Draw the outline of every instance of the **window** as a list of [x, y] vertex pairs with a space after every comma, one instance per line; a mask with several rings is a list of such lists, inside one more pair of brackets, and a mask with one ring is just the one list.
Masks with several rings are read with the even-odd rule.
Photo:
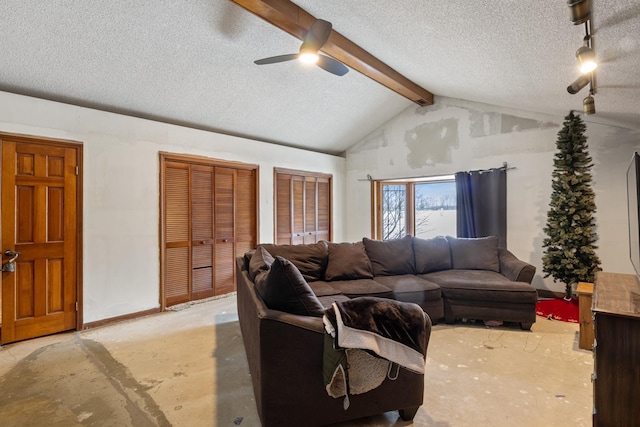
[[423, 238], [430, 238], [439, 235], [456, 235], [456, 190], [454, 176], [444, 176], [435, 178], [415, 179], [404, 181], [377, 181], [373, 183], [374, 215], [373, 234], [375, 238], [386, 240], [400, 238], [408, 234]]

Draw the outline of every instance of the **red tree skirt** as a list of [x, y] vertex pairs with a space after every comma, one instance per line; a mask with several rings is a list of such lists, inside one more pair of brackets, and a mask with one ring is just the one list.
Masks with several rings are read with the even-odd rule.
[[536, 303], [536, 314], [539, 316], [555, 320], [574, 323], [579, 323], [579, 308], [578, 301], [573, 299], [568, 301], [561, 298], [557, 299], [541, 300]]

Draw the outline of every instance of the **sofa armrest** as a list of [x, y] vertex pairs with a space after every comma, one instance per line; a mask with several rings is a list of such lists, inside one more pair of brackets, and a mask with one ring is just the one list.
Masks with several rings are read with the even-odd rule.
[[500, 273], [510, 280], [514, 281], [530, 283], [532, 282], [536, 269], [536, 267], [526, 262], [519, 259], [507, 249], [499, 248], [499, 255]]

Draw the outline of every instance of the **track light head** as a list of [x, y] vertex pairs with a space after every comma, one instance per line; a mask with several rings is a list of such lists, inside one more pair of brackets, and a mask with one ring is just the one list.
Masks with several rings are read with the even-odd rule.
[[590, 19], [591, 12], [590, 7], [590, 0], [567, 0], [567, 4], [570, 9], [570, 18], [571, 22], [575, 25], [583, 24]]
[[591, 75], [589, 74], [583, 74], [567, 87], [567, 91], [572, 95], [577, 93], [581, 90], [588, 84], [590, 83], [591, 79]]
[[595, 101], [592, 95], [588, 95], [590, 96], [585, 97], [583, 101], [583, 112], [588, 115], [591, 115], [596, 113], [595, 105]]
[[589, 46], [586, 45], [579, 48], [576, 52], [576, 58], [578, 62], [581, 74], [586, 74], [591, 72], [597, 68], [597, 64], [595, 59], [595, 55], [593, 51]]

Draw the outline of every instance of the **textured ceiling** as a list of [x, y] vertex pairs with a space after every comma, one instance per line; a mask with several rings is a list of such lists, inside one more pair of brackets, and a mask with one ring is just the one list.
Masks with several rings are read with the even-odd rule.
[[[295, 62], [256, 67], [252, 60], [297, 51], [301, 42], [227, 0], [151, 1], [105, 0], [7, 0], [0, 2], [2, 21], [0, 43], [0, 90], [24, 94], [324, 152], [340, 153], [413, 103], [354, 71], [338, 78], [316, 67], [307, 68]], [[574, 53], [582, 42], [585, 27], [571, 25], [565, 0], [431, 0], [382, 1], [298, 0], [294, 2], [315, 16], [332, 22], [335, 29], [434, 94], [537, 112], [565, 115], [571, 109], [580, 109], [587, 90], [569, 96], [565, 87], [578, 76]], [[597, 114], [586, 121], [611, 122], [640, 129], [640, 3], [636, 0], [593, 0], [594, 46], [601, 65], [598, 70]]]

